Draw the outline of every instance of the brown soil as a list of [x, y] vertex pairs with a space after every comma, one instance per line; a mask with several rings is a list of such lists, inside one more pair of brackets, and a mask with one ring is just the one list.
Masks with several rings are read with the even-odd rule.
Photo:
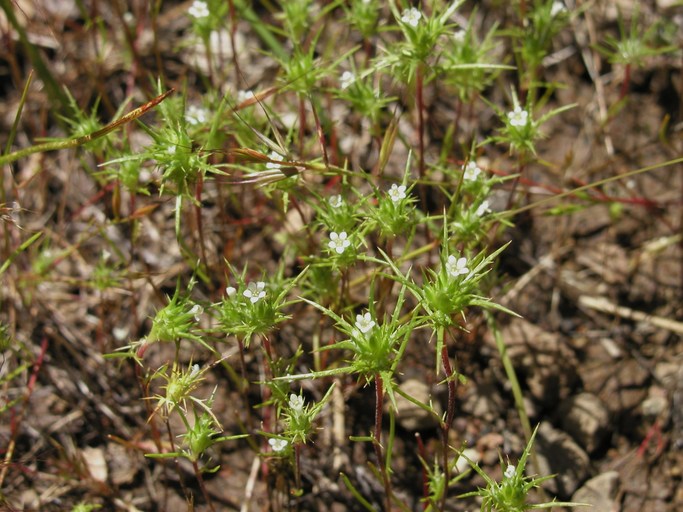
[[[156, 206], [139, 219], [137, 250], [131, 251], [131, 222], [115, 222], [113, 188], [91, 176], [97, 160], [85, 150], [36, 154], [2, 170], [9, 195], [2, 220], [3, 260], [33, 233], [42, 230], [56, 257], [41, 274], [36, 264], [42, 241], [20, 255], [2, 277], [0, 318], [14, 344], [1, 353], [0, 504], [10, 510], [67, 510], [80, 501], [101, 504], [105, 510], [208, 510], [190, 464], [146, 459], [143, 454], [155, 450], [148, 408], [133, 364], [101, 357], [149, 332], [150, 318], [173, 292], [178, 278], [186, 284], [191, 274], [175, 242], [173, 201], [164, 196], [139, 197], [136, 207]], [[565, 501], [591, 477], [617, 472], [610, 504], [624, 512], [663, 512], [683, 509], [683, 340], [682, 177], [680, 165], [664, 166], [593, 189], [588, 199], [572, 196], [519, 213], [498, 243], [513, 241], [500, 260], [501, 283], [494, 288], [498, 302], [522, 315], [523, 320], [500, 315], [501, 328], [523, 388], [532, 423], [547, 426], [538, 448], [551, 454], [551, 426], [575, 440], [576, 462], [560, 440], [557, 455], [540, 461], [540, 472], [560, 475], [547, 491]], [[564, 30], [554, 45], [556, 59], [543, 70], [543, 80], [563, 84], [549, 96], [548, 109], [576, 102], [577, 107], [549, 121], [538, 149], [539, 163], [528, 166], [518, 188], [520, 206], [596, 181], [677, 158], [682, 148], [681, 55], [651, 57], [632, 74], [626, 102], [604, 123], [604, 111], [619, 99], [623, 68], [601, 60], [599, 71], [588, 63], [600, 56], [590, 47], [591, 32], [617, 34], [613, 2], [598, 3]], [[136, 106], [154, 96], [148, 74], [156, 78], [160, 61], [169, 86], [187, 90], [188, 102], [204, 91], [200, 48], [189, 40], [188, 3], [163, 2], [155, 48], [149, 19], [143, 16], [134, 37], [137, 56], [126, 50], [121, 14], [135, 7], [87, 1], [88, 9], [99, 9], [108, 38], [104, 48], [96, 27], [87, 27], [71, 2], [17, 2], [13, 10], [56, 77], [81, 106], [92, 106], [99, 95], [102, 119], [111, 119], [130, 93]], [[303, 496], [293, 498], [290, 468], [260, 459], [248, 441], [224, 442], [213, 455], [221, 469], [205, 479], [216, 510], [363, 510], [344, 486], [339, 473], [343, 471], [377, 510], [382, 509], [382, 485], [366, 464], [375, 460], [370, 444], [351, 442], [347, 436], [369, 436], [374, 424], [373, 388], [340, 377], [330, 406], [320, 418], [320, 434], [301, 453]], [[475, 447], [482, 467], [497, 479], [501, 474], [499, 456], [516, 460], [524, 445], [523, 431], [495, 342], [477, 311], [468, 316], [468, 333], [451, 340], [450, 353], [469, 382], [459, 386], [451, 445]], [[250, 211], [230, 212], [217, 182], [206, 188], [202, 208], [203, 232], [216, 278], [195, 288], [199, 300], [214, 301], [224, 287], [221, 261], [274, 271], [284, 254], [282, 233], [300, 220], [294, 214], [282, 219], [261, 191], [245, 186], [240, 193]], [[434, 454], [441, 439], [435, 425], [398, 422], [393, 461], [395, 491], [411, 510], [421, 510], [422, 477], [414, 430], [418, 428], [427, 453]], [[0, 14], [0, 98], [0, 143], [5, 146], [32, 63], [17, 35]], [[236, 39], [242, 76], [236, 78], [228, 43], [215, 71], [226, 88], [264, 90], [272, 84], [278, 67], [258, 51], [263, 45], [247, 22], [239, 22]], [[217, 365], [197, 394], [205, 397], [218, 385], [214, 411], [228, 433], [258, 430], [259, 411], [246, 414], [247, 405], [229, 372]], [[53, 101], [39, 76], [30, 85], [14, 147], [26, 147], [40, 137], [65, 135]], [[378, 159], [369, 132], [330, 99], [328, 115], [341, 119], [330, 142], [332, 157], [369, 169]], [[453, 94], [432, 84], [427, 87], [428, 161], [438, 158], [446, 128], [455, 117]], [[292, 355], [299, 343], [310, 353], [310, 336], [320, 316], [301, 303], [273, 339], [282, 355]], [[426, 339], [408, 354], [402, 379], [424, 381], [440, 406], [445, 407], [445, 386], [433, 378], [433, 348]], [[87, 284], [103, 251], [122, 250], [122, 283], [101, 293]], [[462, 134], [491, 135], [497, 124], [489, 107], [481, 102], [461, 123]], [[454, 498], [484, 484], [478, 476], [469, 476], [454, 485], [444, 510], [474, 510], [477, 501]], [[645, 22], [664, 16], [680, 33], [683, 8], [645, 1], [640, 14]], [[392, 86], [405, 111], [399, 128], [404, 139], [416, 141], [412, 99], [404, 87]], [[485, 154], [490, 172], [513, 173], [514, 161], [502, 146], [489, 145]], [[477, 15], [485, 25], [496, 12], [502, 24], [513, 24], [512, 9], [483, 1]], [[151, 369], [172, 359], [172, 348], [154, 346], [144, 358]], [[268, 100], [278, 113], [296, 112], [295, 98], [281, 91]], [[252, 349], [243, 355], [252, 381], [260, 380], [261, 351]], [[405, 167], [406, 149], [398, 143], [387, 172], [399, 176]], [[230, 339], [219, 348], [239, 372], [237, 343]], [[307, 397], [319, 400], [331, 381], [304, 384]], [[511, 85], [492, 88], [488, 101], [503, 106]], [[511, 190], [503, 185], [492, 200], [494, 210], [504, 210]], [[339, 30], [332, 22], [319, 44], [332, 44]], [[180, 359], [208, 364], [207, 354], [187, 352]], [[186, 216], [188, 240], [194, 240], [196, 217]], [[131, 144], [138, 146], [146, 140], [131, 123]], [[550, 206], [575, 205], [577, 209], [553, 216]], [[251, 406], [261, 401], [258, 385], [248, 389]], [[437, 212], [442, 197], [428, 198]], [[290, 261], [287, 268], [292, 273], [300, 262]], [[313, 361], [307, 354], [300, 370]], [[22, 210], [8, 210], [15, 200]], [[153, 125], [153, 114], [142, 120]]]

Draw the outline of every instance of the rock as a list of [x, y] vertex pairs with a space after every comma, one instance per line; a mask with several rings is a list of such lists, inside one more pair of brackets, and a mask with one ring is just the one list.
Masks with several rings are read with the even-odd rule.
[[635, 359], [626, 359], [615, 363], [613, 359], [605, 353], [604, 348], [596, 344], [588, 348], [585, 360], [591, 362], [581, 367], [580, 372], [585, 390], [594, 393], [600, 398], [614, 418], [618, 418], [627, 412], [635, 410], [647, 396], [649, 374]]
[[520, 318], [514, 318], [502, 329], [501, 333], [511, 359], [520, 379], [525, 381], [529, 388], [529, 394], [538, 402], [545, 407], [554, 406], [562, 399], [568, 396], [576, 381], [577, 375], [576, 371], [577, 361], [574, 353], [559, 335], [545, 331], [525, 320]]
[[473, 385], [468, 389], [462, 405], [462, 411], [490, 423], [497, 418], [502, 417], [504, 406], [501, 395], [494, 385], [490, 383], [486, 383], [481, 385]]
[[584, 503], [592, 505], [591, 512], [613, 512], [619, 509], [619, 505], [615, 499], [617, 494], [619, 482], [619, 473], [616, 471], [608, 471], [590, 479], [579, 489], [572, 496], [571, 501], [577, 503]]
[[546, 481], [542, 486], [562, 499], [567, 499], [578, 489], [579, 485], [590, 476], [590, 460], [588, 456], [567, 433], [553, 428], [548, 422], [542, 422], [539, 428], [535, 443], [535, 447], [539, 463], [540, 476], [555, 474], [555, 478]]
[[409, 379], [399, 385], [399, 388], [405, 393], [420, 402], [429, 405], [435, 413], [431, 413], [399, 395], [396, 393], [396, 398], [397, 414], [396, 418], [399, 424], [405, 429], [412, 432], [422, 430], [436, 429], [439, 425], [439, 417], [441, 416], [442, 410], [439, 403], [431, 400], [430, 388], [424, 383], [416, 379]]
[[589, 393], [580, 393], [567, 400], [560, 408], [561, 426], [580, 446], [590, 454], [595, 452], [602, 444], [608, 431], [609, 423], [609, 413], [606, 407], [598, 397]]

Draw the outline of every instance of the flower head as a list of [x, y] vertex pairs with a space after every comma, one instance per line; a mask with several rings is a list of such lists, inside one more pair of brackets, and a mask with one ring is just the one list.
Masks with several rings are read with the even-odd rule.
[[237, 94], [237, 99], [238, 103], [242, 103], [248, 100], [255, 98], [255, 94], [250, 90], [240, 90]]
[[196, 304], [191, 308], [190, 312], [198, 323], [200, 320], [201, 315], [203, 314], [204, 310], [202, 306], [198, 304]]
[[289, 407], [293, 412], [298, 413], [302, 413], [304, 406], [304, 399], [302, 396], [291, 393], [289, 399]]
[[484, 200], [479, 206], [475, 212], [476, 216], [480, 217], [492, 211], [491, 210], [490, 205], [488, 200]]
[[507, 479], [511, 478], [515, 475], [516, 471], [516, 469], [514, 465], [508, 465], [504, 473], [504, 477]]
[[406, 185], [401, 185], [393, 184], [388, 192], [391, 199], [394, 203], [398, 202], [406, 197]]
[[343, 254], [346, 248], [350, 246], [351, 243], [346, 232], [342, 232], [338, 233], [334, 232], [330, 232], [330, 240], [327, 246], [338, 254]]
[[328, 201], [331, 207], [336, 209], [342, 206], [344, 201], [341, 195], [334, 195], [329, 198]]
[[196, 125], [201, 124], [206, 122], [208, 118], [208, 111], [202, 107], [198, 107], [195, 105], [190, 105], [187, 109], [185, 116], [185, 120], [191, 125]]
[[[282, 161], [283, 159], [282, 155], [281, 155], [274, 151], [273, 151], [267, 156], [271, 160], [278, 161]], [[270, 170], [277, 170], [281, 168], [281, 164], [274, 162], [269, 162], [266, 164], [266, 168]]]
[[265, 282], [250, 282], [247, 287], [247, 288], [243, 293], [244, 296], [250, 299], [251, 303], [255, 304], [261, 299], [266, 296], [265, 287]]
[[355, 326], [361, 333], [365, 334], [369, 332], [376, 324], [372, 318], [370, 313], [367, 312], [363, 315], [357, 315], [356, 318]]
[[559, 0], [555, 0], [552, 5], [550, 13], [551, 17], [555, 17], [560, 14], [567, 11], [567, 9], [563, 2]]
[[230, 286], [226, 287], [226, 292], [227, 296], [231, 298], [234, 297], [237, 291], [236, 288], [232, 287], [233, 286]]
[[270, 438], [269, 440], [268, 438], [268, 443], [271, 447], [274, 452], [280, 452], [284, 450], [288, 445], [289, 443], [288, 441], [284, 439], [274, 438]]
[[414, 28], [417, 27], [422, 17], [422, 13], [415, 7], [408, 8], [410, 9], [405, 9], [402, 13], [401, 18], [401, 22], [411, 26]]
[[187, 13], [194, 18], [198, 19], [202, 18], [206, 18], [210, 16], [210, 14], [207, 3], [203, 1], [199, 0], [195, 0], [190, 7]]
[[342, 90], [347, 88], [356, 81], [356, 77], [353, 72], [349, 71], [344, 71], [341, 76], [340, 79], [340, 87]]
[[470, 161], [464, 166], [463, 171], [463, 179], [467, 181], [476, 181], [481, 173], [481, 170], [474, 161]]
[[516, 106], [515, 109], [507, 114], [508, 119], [511, 126], [516, 127], [523, 127], [528, 124], [529, 116], [528, 112], [520, 107], [521, 106]]
[[467, 267], [467, 259], [464, 257], [457, 258], [451, 254], [447, 261], [445, 266], [447, 272], [450, 277], [454, 278], [460, 275], [467, 274], [469, 273], [469, 269]]

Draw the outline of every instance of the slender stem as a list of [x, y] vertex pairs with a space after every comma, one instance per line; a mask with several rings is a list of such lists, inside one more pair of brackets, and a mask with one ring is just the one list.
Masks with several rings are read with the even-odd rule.
[[91, 133], [83, 136], [71, 139], [64, 139], [35, 145], [4, 155], [0, 156], [0, 166], [17, 160], [35, 153], [66, 149], [77, 147], [102, 137], [108, 134], [123, 125], [131, 121], [136, 119], [158, 104], [174, 91], [174, 89], [170, 89], [147, 103], [137, 108], [125, 115], [102, 128]]
[[300, 462], [301, 450], [301, 446], [298, 442], [294, 447], [295, 453], [295, 483], [297, 487], [297, 490], [300, 490], [302, 486], [301, 475], [301, 467]]
[[21, 409], [16, 418], [12, 423], [11, 435], [0, 469], [0, 489], [4, 481], [12, 459], [16, 445], [16, 442], [24, 416], [28, 408], [29, 402], [34, 390], [37, 380], [39, 372], [43, 364], [45, 355], [48, 347], [48, 340], [47, 336], [43, 336], [41, 343], [40, 351], [31, 370], [31, 375], [28, 381]]
[[[450, 362], [447, 348], [444, 338], [444, 328], [440, 328], [438, 332], [441, 343], [441, 358], [447, 383], [448, 393], [446, 418], [442, 426], [443, 444], [443, 476], [445, 483], [450, 480], [450, 473], [448, 461], [448, 439], [451, 426], [454, 419], [456, 384], [453, 375], [453, 371]], [[446, 492], [441, 497], [441, 509], [445, 504]]]
[[201, 254], [208, 272], [209, 268], [209, 261], [207, 257], [207, 253], [205, 240], [203, 230], [203, 223], [201, 203], [204, 179], [203, 173], [199, 172], [196, 185], [195, 196], [196, 202], [195, 209], [197, 228]]
[[239, 60], [236, 52], [237, 48], [236, 45], [235, 36], [237, 28], [237, 15], [235, 7], [233, 0], [228, 0], [229, 12], [230, 20], [231, 24], [229, 33], [234, 67], [236, 79], [236, 83], [239, 83], [243, 75], [239, 66]]
[[[418, 65], [416, 73], [416, 105], [418, 116], [418, 122], [419, 164], [419, 175], [420, 179], [423, 179], [425, 174], [425, 163], [424, 154], [425, 150], [424, 137], [425, 126], [424, 121], [423, 78], [423, 70], [421, 65]], [[422, 205], [425, 209], [425, 204], [424, 191], [422, 194]]]
[[629, 90], [631, 73], [632, 67], [630, 63], [627, 63], [624, 70], [624, 77], [621, 86], [620, 90], [619, 101], [623, 100], [627, 95]]
[[192, 461], [194, 472], [203, 495], [211, 512], [216, 512], [211, 498], [207, 491], [201, 471], [196, 460]]
[[305, 99], [303, 95], [299, 95], [299, 144], [298, 153], [300, 158], [303, 158], [303, 153], [305, 134], [306, 117], [305, 104]]
[[391, 484], [388, 476], [383, 458], [381, 442], [383, 407], [383, 386], [381, 376], [378, 372], [374, 377], [376, 397], [375, 418], [374, 443], [373, 443], [379, 470], [383, 480], [385, 491], [385, 510], [390, 512], [391, 508]]
[[421, 470], [422, 485], [423, 499], [423, 510], [427, 510], [430, 506], [429, 497], [429, 484], [427, 471], [425, 465], [427, 460], [426, 457], [426, 452], [425, 448], [424, 443], [418, 431], [415, 436], [417, 442], [418, 452], [419, 457], [422, 459], [423, 463]]

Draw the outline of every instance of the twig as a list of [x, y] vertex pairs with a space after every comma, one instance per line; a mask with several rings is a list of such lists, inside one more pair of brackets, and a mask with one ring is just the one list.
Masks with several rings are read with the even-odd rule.
[[607, 313], [626, 319], [649, 324], [679, 334], [683, 334], [683, 323], [666, 318], [647, 314], [627, 307], [615, 305], [604, 297], [599, 297], [582, 295], [577, 299], [580, 306]]

